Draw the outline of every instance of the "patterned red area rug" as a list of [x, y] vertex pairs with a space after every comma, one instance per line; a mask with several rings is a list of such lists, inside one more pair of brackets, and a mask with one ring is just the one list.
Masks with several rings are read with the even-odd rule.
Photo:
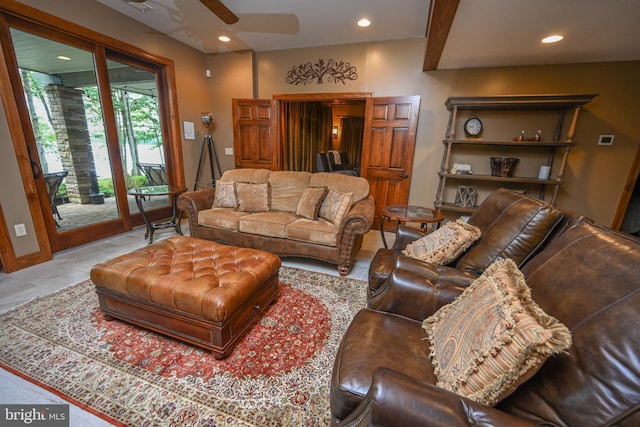
[[355, 313], [364, 306], [366, 284], [360, 281], [284, 267], [280, 274], [280, 294], [277, 300], [238, 345], [230, 357], [224, 360], [216, 360], [206, 351], [119, 321], [104, 321], [92, 283], [87, 281], [31, 302], [0, 316], [0, 366], [18, 374], [113, 422], [126, 425], [233, 426], [327, 426], [330, 420], [328, 391], [335, 352], [342, 336]]

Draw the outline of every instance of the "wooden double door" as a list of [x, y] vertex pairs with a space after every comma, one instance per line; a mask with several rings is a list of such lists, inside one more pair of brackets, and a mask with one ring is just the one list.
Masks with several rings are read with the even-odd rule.
[[[409, 189], [411, 180], [420, 102], [420, 96], [381, 97], [359, 94], [322, 94], [320, 95], [305, 95], [304, 99], [334, 99], [338, 95], [352, 98], [363, 98], [366, 104], [361, 167], [361, 176], [368, 180], [376, 204], [375, 227], [379, 224], [381, 211], [384, 206], [408, 203]], [[262, 168], [274, 170], [282, 170], [282, 153], [284, 144], [280, 136], [279, 100], [233, 99], [234, 142], [235, 168]], [[294, 96], [297, 101], [302, 98]]]

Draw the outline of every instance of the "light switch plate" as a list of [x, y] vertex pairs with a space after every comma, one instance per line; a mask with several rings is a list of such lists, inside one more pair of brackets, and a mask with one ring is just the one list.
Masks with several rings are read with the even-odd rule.
[[598, 145], [605, 145], [609, 146], [613, 144], [614, 139], [615, 135], [600, 135], [598, 141]]
[[14, 226], [16, 237], [19, 237], [24, 236], [27, 234], [25, 226], [25, 224], [15, 224]]
[[231, 155], [235, 154], [233, 152], [233, 148], [230, 147], [226, 147], [225, 150], [225, 155]]

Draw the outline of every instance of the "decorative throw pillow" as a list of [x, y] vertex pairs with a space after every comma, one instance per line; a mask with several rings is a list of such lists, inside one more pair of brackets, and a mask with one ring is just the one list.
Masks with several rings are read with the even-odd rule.
[[269, 211], [269, 187], [268, 183], [237, 183], [236, 187], [239, 203], [239, 210], [246, 212], [262, 212]]
[[213, 206], [211, 207], [237, 208], [238, 204], [236, 192], [236, 183], [232, 181], [230, 182], [224, 182], [217, 180], [215, 187], [215, 192]]
[[434, 264], [443, 265], [449, 264], [453, 261], [481, 236], [481, 232], [479, 228], [459, 219], [448, 223], [420, 239], [407, 245], [403, 252], [404, 255]]
[[328, 191], [326, 187], [308, 187], [303, 193], [297, 207], [296, 214], [303, 217], [313, 220], [317, 219], [322, 201], [323, 201]]
[[430, 354], [438, 386], [484, 404], [492, 406], [510, 394], [534, 374], [551, 355], [564, 351], [570, 347], [572, 341], [570, 332], [566, 326], [544, 312], [533, 300], [524, 277], [513, 260], [503, 259], [495, 262], [455, 300], [442, 308], [422, 323], [431, 347]]
[[319, 217], [324, 219], [332, 223], [337, 227], [341, 224], [343, 218], [351, 206], [353, 195], [353, 193], [341, 193], [334, 190], [329, 190], [320, 207], [319, 213]]

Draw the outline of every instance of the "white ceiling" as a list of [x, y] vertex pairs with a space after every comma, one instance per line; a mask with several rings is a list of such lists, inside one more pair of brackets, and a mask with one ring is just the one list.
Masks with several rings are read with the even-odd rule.
[[[142, 4], [119, 0], [97, 0], [102, 3], [205, 53], [214, 53], [250, 49], [258, 52], [283, 49], [423, 37], [426, 33], [430, 0], [223, 0], [226, 6], [240, 18], [233, 26], [225, 24], [197, 0], [148, 0]], [[439, 69], [562, 63], [640, 60], [640, 0], [461, 0], [439, 63]], [[564, 41], [551, 45], [541, 45], [540, 38], [553, 32], [565, 35]], [[354, 24], [361, 17], [368, 17], [373, 24], [365, 30]], [[221, 34], [228, 34], [233, 40], [226, 45], [216, 39]]]
[[[640, 0], [461, 0], [438, 68], [462, 68], [496, 66], [509, 66], [640, 60]], [[551, 34], [560, 34], [565, 36], [564, 40], [558, 43], [547, 45], [540, 43], [541, 38]]]
[[[251, 49], [255, 51], [264, 51], [373, 41], [424, 37], [429, 7], [429, 0], [222, 0], [225, 5], [240, 18], [238, 23], [231, 25], [225, 24], [197, 0], [147, 0], [143, 4], [119, 0], [97, 0], [100, 2], [187, 44], [206, 53], [212, 53]], [[374, 23], [368, 29], [356, 27], [356, 21], [365, 16]], [[232, 42], [222, 43], [216, 39], [221, 34], [230, 35]]]

